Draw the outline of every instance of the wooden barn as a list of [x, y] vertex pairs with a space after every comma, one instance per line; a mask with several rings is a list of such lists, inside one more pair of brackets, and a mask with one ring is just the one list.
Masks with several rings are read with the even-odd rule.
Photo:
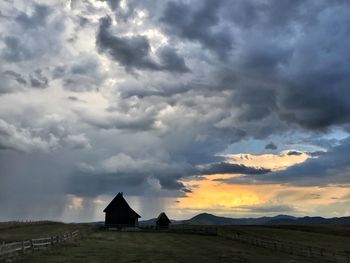
[[119, 192], [116, 196], [109, 204], [104, 210], [105, 214], [105, 226], [110, 227], [115, 227], [119, 228], [126, 227], [134, 227], [138, 226], [138, 220], [141, 216], [136, 213], [128, 204], [124, 198], [122, 192]]
[[163, 211], [158, 217], [156, 221], [156, 228], [159, 229], [168, 229], [171, 222], [167, 216]]

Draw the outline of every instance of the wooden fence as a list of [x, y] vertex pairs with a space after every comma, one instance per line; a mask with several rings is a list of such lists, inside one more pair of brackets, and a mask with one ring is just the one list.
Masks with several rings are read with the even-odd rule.
[[218, 228], [214, 226], [208, 226], [192, 225], [181, 224], [177, 225], [171, 225], [168, 231], [170, 232], [179, 233], [197, 234], [202, 235], [214, 235], [214, 236], [218, 235]]
[[247, 243], [252, 245], [269, 249], [285, 253], [317, 259], [321, 262], [343, 262], [350, 263], [350, 253], [346, 252], [336, 251], [329, 249], [318, 247], [312, 246], [308, 246], [298, 243], [284, 241], [273, 239], [265, 238], [238, 233], [226, 233], [223, 231], [218, 234], [226, 239], [235, 240], [241, 242]]
[[57, 236], [53, 236], [49, 237], [33, 239], [16, 242], [6, 243], [0, 244], [0, 262], [4, 262], [12, 259], [17, 256], [26, 254], [26, 253], [44, 249], [49, 247], [66, 241], [76, 237], [79, 235], [79, 231], [77, 230], [72, 232]]

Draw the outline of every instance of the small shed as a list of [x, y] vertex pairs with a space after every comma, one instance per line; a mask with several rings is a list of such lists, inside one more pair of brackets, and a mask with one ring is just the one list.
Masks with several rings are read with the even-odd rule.
[[171, 222], [167, 216], [163, 211], [158, 217], [156, 221], [156, 228], [159, 229], [168, 229]]
[[105, 226], [110, 227], [115, 227], [119, 228], [126, 227], [134, 227], [138, 226], [138, 220], [141, 216], [136, 213], [129, 205], [124, 198], [122, 192], [119, 192], [116, 196], [109, 204], [104, 210], [105, 214]]

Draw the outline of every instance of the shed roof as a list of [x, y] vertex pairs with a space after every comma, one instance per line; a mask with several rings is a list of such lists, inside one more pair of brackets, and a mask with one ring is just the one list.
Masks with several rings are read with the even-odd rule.
[[157, 219], [157, 222], [161, 220], [164, 220], [169, 222], [167, 223], [171, 223], [171, 222], [167, 216], [163, 211], [162, 213], [160, 213]]
[[129, 205], [124, 198], [122, 192], [119, 192], [116, 196], [108, 205], [103, 211], [103, 212], [108, 213], [106, 212], [119, 213], [127, 213], [130, 215], [128, 216], [140, 218], [141, 216], [136, 213]]

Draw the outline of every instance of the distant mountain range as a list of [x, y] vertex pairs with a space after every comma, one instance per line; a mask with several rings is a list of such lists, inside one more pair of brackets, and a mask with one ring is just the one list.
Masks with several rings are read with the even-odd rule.
[[[332, 218], [314, 217], [297, 217], [286, 215], [279, 215], [271, 217], [247, 218], [232, 218], [216, 216], [208, 213], [201, 213], [187, 220], [180, 220], [178, 221], [172, 220], [173, 224], [190, 224], [199, 225], [197, 224], [206, 225], [288, 225], [292, 224], [296, 225], [311, 224], [350, 224], [350, 217], [336, 217]], [[154, 225], [156, 221], [156, 217], [152, 219], [143, 221], [140, 221], [140, 225]]]

